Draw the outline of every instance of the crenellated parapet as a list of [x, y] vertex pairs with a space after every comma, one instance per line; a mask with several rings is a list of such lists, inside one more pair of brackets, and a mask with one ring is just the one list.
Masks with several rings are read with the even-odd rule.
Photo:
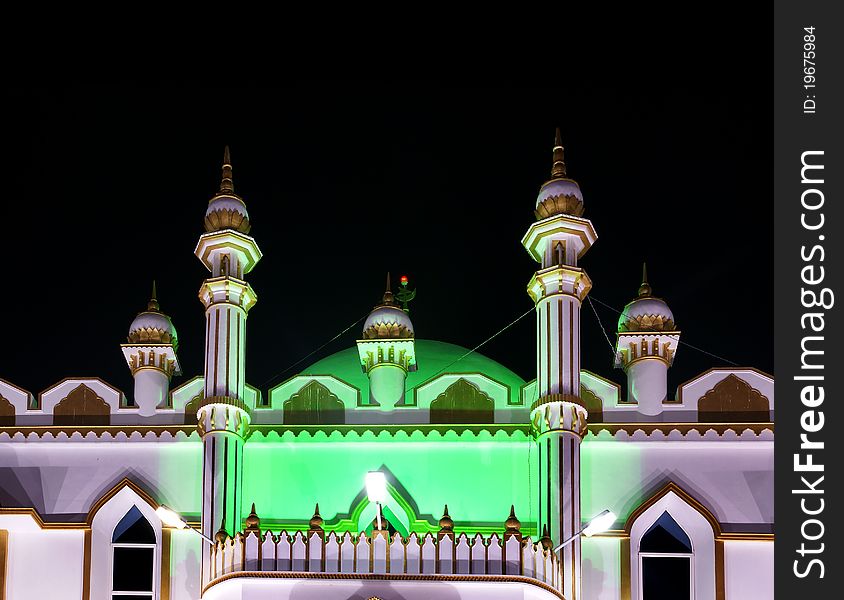
[[169, 378], [176, 374], [177, 368], [177, 359], [172, 346], [168, 345], [142, 346], [126, 344], [122, 347], [125, 358], [132, 374], [134, 377], [141, 369], [154, 369], [162, 372]]

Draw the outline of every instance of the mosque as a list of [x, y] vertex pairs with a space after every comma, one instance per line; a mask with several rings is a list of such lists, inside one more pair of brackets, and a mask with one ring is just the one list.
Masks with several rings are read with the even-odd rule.
[[209, 203], [194, 254], [209, 271], [198, 292], [206, 317], [204, 371], [171, 390], [171, 377], [180, 374], [178, 331], [154, 295], [131, 324], [121, 350], [134, 378], [133, 391], [122, 391], [102, 379], [70, 376], [35, 394], [0, 378], [0, 600], [269, 600], [563, 599], [570, 600], [745, 600], [773, 598], [773, 377], [752, 368], [713, 368], [669, 391], [666, 376], [682, 344], [679, 320], [645, 277], [618, 319], [615, 366], [626, 375], [626, 388], [580, 367], [580, 311], [592, 284], [580, 262], [597, 238], [578, 183], [568, 177], [558, 131], [550, 179], [541, 186], [522, 244], [538, 265], [526, 286], [536, 313], [535, 378], [527, 382], [505, 366], [462, 347], [427, 339], [416, 332], [407, 307], [412, 293], [405, 280], [379, 294], [354, 346], [322, 359], [269, 390], [256, 389], [246, 381], [245, 339], [248, 313], [258, 298], [247, 278], [262, 258], [244, 200], [234, 191], [231, 162], [226, 149], [220, 187]]

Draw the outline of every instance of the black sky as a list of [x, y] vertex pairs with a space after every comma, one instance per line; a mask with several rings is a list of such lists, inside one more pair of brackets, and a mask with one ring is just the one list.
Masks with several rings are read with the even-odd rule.
[[[569, 174], [581, 184], [586, 210], [600, 237], [581, 262], [593, 281], [592, 297], [619, 308], [634, 297], [646, 259], [654, 293], [669, 301], [685, 342], [741, 364], [773, 371], [772, 111], [769, 70], [759, 69], [724, 88], [715, 78], [722, 64], [667, 73], [659, 85], [608, 80], [593, 84], [460, 88], [435, 82], [294, 82], [278, 88], [247, 85], [160, 84], [56, 85], [12, 89], [5, 146], [13, 150], [6, 174], [3, 227], [6, 267], [0, 376], [35, 393], [66, 376], [100, 376], [131, 394], [132, 381], [119, 348], [136, 313], [145, 307], [152, 278], [157, 279], [160, 304], [177, 326], [184, 374], [173, 386], [202, 371], [204, 314], [196, 293], [207, 271], [193, 255], [208, 198], [217, 190], [224, 143], [231, 146], [236, 191], [245, 199], [264, 258], [248, 278], [260, 298], [247, 323], [247, 378], [266, 392], [269, 380], [366, 313], [382, 295], [385, 273], [407, 274], [419, 293], [411, 308], [417, 336], [473, 347], [532, 306], [524, 288], [536, 266], [519, 243], [532, 221], [536, 192], [549, 175], [554, 126], [561, 126]], [[534, 320], [529, 316], [481, 350], [528, 379], [534, 378]], [[623, 383], [623, 373], [612, 369], [610, 351], [589, 305], [582, 312], [582, 367]], [[722, 361], [682, 345], [668, 379], [671, 388]], [[353, 345], [359, 326], [304, 363]], [[616, 314], [596, 303], [603, 324], [615, 331]]]

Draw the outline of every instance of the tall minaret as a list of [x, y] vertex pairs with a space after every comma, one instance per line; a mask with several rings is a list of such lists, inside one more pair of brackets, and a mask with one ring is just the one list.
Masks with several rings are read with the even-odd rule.
[[643, 265], [642, 282], [638, 291], [638, 297], [626, 305], [618, 321], [615, 367], [624, 369], [628, 382], [627, 402], [638, 404], [638, 412], [648, 418], [655, 418], [663, 412], [663, 403], [667, 400], [667, 370], [672, 365], [679, 343], [680, 331], [676, 330], [673, 314], [665, 301], [652, 295], [652, 289], [647, 280], [647, 266]]
[[[221, 530], [231, 534], [240, 527], [242, 503], [240, 486], [242, 470], [244, 441], [250, 422], [251, 406], [247, 405], [245, 395], [245, 338], [247, 313], [257, 300], [255, 293], [249, 284], [243, 280], [261, 258], [261, 253], [254, 239], [249, 236], [250, 222], [243, 200], [234, 193], [229, 150], [225, 148], [220, 190], [210, 201], [205, 217], [205, 233], [200, 237], [195, 253], [211, 273], [200, 288], [199, 297], [206, 309], [206, 335], [204, 385], [204, 398], [197, 411], [197, 425], [204, 447], [203, 469], [202, 532], [211, 539]], [[207, 564], [209, 546], [203, 544], [203, 565]]]
[[152, 294], [147, 306], [147, 310], [138, 314], [131, 324], [128, 336], [128, 343], [120, 345], [125, 358], [135, 380], [134, 395], [134, 404], [139, 407], [139, 414], [146, 417], [154, 415], [157, 407], [167, 405], [170, 378], [181, 373], [177, 357], [178, 339], [175, 329], [169, 317], [160, 311], [159, 304], [157, 300], [155, 282], [153, 282]]
[[[555, 546], [573, 535], [581, 528], [580, 499], [580, 443], [587, 424], [587, 411], [580, 397], [580, 305], [591, 288], [591, 281], [585, 273], [576, 263], [598, 238], [590, 221], [582, 218], [583, 200], [578, 184], [566, 176], [563, 149], [558, 128], [553, 151], [552, 178], [540, 188], [535, 213], [538, 220], [529, 229], [521, 242], [541, 267], [528, 283], [528, 293], [535, 302], [537, 319], [537, 399], [531, 407], [531, 419], [536, 429], [538, 451], [538, 532], [546, 527]], [[563, 593], [568, 600], [581, 600], [581, 546], [578, 538], [561, 550], [560, 558], [563, 575]]]
[[381, 303], [375, 306], [365, 321], [361, 338], [357, 343], [362, 369], [367, 373], [370, 383], [369, 405], [380, 405], [382, 411], [391, 411], [396, 405], [403, 404], [405, 399], [405, 384], [408, 371], [415, 371], [417, 367], [416, 363], [413, 325], [407, 313], [400, 307], [391, 290], [390, 277], [388, 272], [385, 292]]

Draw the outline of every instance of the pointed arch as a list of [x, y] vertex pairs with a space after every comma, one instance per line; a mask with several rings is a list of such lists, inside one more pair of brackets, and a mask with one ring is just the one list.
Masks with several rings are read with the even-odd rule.
[[625, 532], [630, 535], [633, 524], [643, 513], [659, 502], [662, 498], [671, 493], [676, 495], [702, 515], [707, 521], [713, 529], [713, 535], [717, 537], [721, 537], [721, 530], [720, 525], [717, 519], [711, 511], [676, 483], [671, 481], [661, 488], [631, 513], [625, 524]]
[[[721, 527], [712, 512], [674, 482], [669, 482], [630, 514], [625, 524], [625, 530], [630, 539], [623, 546], [621, 570], [625, 589], [630, 589], [630, 600], [642, 600], [644, 580], [643, 575], [644, 561], [654, 557], [653, 553], [640, 547], [644, 538], [661, 521], [680, 530], [687, 539], [692, 551], [688, 553], [665, 553], [668, 558], [685, 558], [694, 598], [724, 598], [720, 594], [716, 596], [716, 590], [724, 591], [723, 563], [723, 553], [719, 550], [716, 538], [721, 536]], [[670, 521], [666, 521], [663, 515], [667, 515]]]
[[[139, 570], [148, 568], [152, 589], [148, 595], [138, 597], [159, 600], [163, 581], [169, 582], [169, 565], [163, 561], [165, 544], [170, 541], [154, 509], [159, 505], [152, 496], [131, 480], [124, 478], [109, 490], [91, 507], [86, 520], [90, 528], [90, 542], [86, 542], [90, 553], [90, 574], [87, 579], [91, 598], [111, 598], [113, 578], [120, 573], [115, 572], [115, 561], [139, 560]], [[126, 523], [127, 518], [136, 523], [138, 515], [152, 529], [153, 539], [143, 542], [116, 541], [121, 523]], [[142, 557], [143, 550], [140, 546], [146, 547], [146, 554]]]

